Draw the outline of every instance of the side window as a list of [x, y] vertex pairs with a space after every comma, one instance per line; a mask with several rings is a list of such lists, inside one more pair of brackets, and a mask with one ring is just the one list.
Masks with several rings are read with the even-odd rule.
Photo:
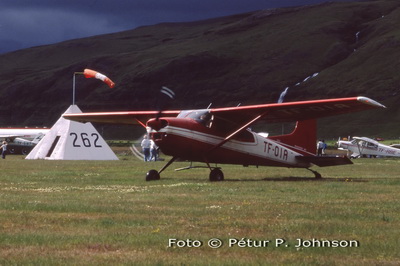
[[209, 128], [213, 127], [212, 126], [214, 116], [208, 112], [203, 114], [202, 114], [199, 119], [199, 122], [205, 126]]

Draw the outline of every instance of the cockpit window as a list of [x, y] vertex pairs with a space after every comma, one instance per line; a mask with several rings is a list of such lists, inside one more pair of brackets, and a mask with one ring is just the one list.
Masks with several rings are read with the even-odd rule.
[[[181, 111], [177, 117], [180, 118], [190, 118], [207, 127], [224, 134], [228, 135], [237, 130], [242, 126], [228, 120], [219, 118], [215, 116], [211, 113], [209, 109], [203, 109], [201, 110], [187, 110]], [[254, 138], [253, 134], [248, 128], [236, 134], [235, 139], [238, 139], [246, 141], [253, 142]]]
[[202, 114], [199, 119], [198, 121], [202, 124], [209, 128], [211, 128], [213, 121], [213, 115], [211, 113], [207, 112], [207, 113]]
[[178, 117], [183, 118], [190, 118], [200, 123], [209, 128], [212, 126], [213, 119], [213, 115], [211, 114], [209, 110], [196, 110], [194, 111], [182, 111], [178, 116]]
[[377, 147], [379, 146], [373, 143], [368, 142], [368, 148], [375, 149], [379, 148]]

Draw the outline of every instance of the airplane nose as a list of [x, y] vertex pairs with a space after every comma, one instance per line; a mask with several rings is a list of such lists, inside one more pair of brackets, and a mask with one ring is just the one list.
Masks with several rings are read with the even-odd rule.
[[168, 121], [164, 119], [150, 119], [147, 123], [147, 127], [149, 127], [154, 130], [158, 131], [163, 128], [167, 126], [168, 126]]

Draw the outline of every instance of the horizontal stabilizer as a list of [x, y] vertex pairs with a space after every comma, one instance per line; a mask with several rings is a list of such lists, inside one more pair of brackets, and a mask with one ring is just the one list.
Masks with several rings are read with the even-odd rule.
[[349, 158], [345, 156], [341, 157], [342, 156], [296, 156], [296, 159], [303, 162], [310, 163], [314, 164], [320, 167], [333, 166], [351, 164], [353, 164]]

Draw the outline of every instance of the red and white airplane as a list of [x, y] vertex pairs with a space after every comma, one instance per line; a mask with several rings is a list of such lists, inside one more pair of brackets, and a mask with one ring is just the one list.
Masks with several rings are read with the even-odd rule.
[[[225, 178], [219, 167], [212, 167], [210, 163], [247, 165], [304, 168], [313, 172], [318, 179], [322, 176], [316, 171], [309, 169], [313, 164], [321, 167], [348, 164], [352, 162], [346, 157], [316, 156], [316, 119], [323, 117], [376, 108], [386, 108], [382, 104], [365, 97], [344, 98], [293, 102], [268, 104], [223, 108], [217, 108], [179, 111], [163, 111], [161, 114], [157, 111], [100, 112], [75, 114], [65, 114], [64, 117], [71, 120], [81, 122], [93, 122], [123, 124], [139, 124], [146, 128], [152, 138], [164, 154], [172, 156], [171, 160], [160, 170], [151, 170], [147, 173], [146, 180], [157, 180], [166, 168], [177, 159], [202, 162], [206, 163], [211, 172], [209, 177], [211, 181], [220, 181]], [[292, 134], [266, 137], [255, 132], [248, 128], [255, 123], [261, 121], [269, 123], [298, 121]]]

